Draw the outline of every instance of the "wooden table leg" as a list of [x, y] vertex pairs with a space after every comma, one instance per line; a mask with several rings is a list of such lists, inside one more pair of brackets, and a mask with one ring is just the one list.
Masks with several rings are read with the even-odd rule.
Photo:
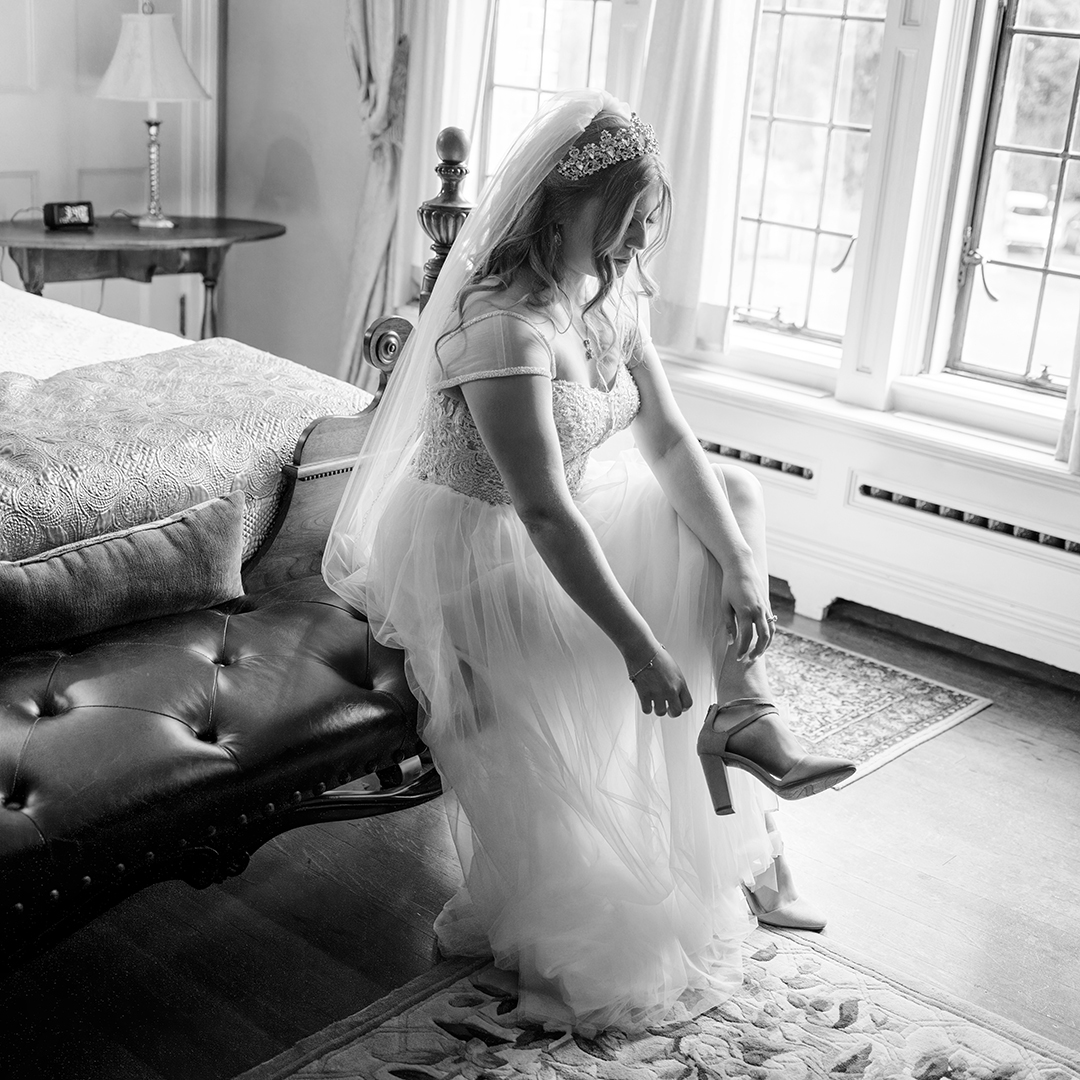
[[42, 296], [45, 279], [45, 254], [43, 249], [9, 247], [8, 252], [18, 269], [25, 291]]
[[217, 320], [216, 289], [217, 283], [228, 247], [206, 249], [206, 265], [203, 271], [204, 301], [200, 333], [200, 338], [217, 337]]

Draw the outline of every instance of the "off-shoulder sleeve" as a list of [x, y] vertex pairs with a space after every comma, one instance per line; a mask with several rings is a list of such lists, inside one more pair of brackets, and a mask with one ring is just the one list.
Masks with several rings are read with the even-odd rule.
[[474, 380], [521, 374], [538, 375], [553, 378], [555, 374], [555, 360], [551, 345], [540, 329], [531, 320], [514, 311], [499, 310], [486, 312], [467, 321], [439, 344], [434, 389], [441, 390]]

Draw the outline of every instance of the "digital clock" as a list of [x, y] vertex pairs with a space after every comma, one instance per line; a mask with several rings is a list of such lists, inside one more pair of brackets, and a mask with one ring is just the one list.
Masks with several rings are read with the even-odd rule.
[[48, 230], [88, 229], [94, 226], [94, 216], [92, 204], [88, 201], [56, 202], [46, 203], [43, 208], [44, 222]]

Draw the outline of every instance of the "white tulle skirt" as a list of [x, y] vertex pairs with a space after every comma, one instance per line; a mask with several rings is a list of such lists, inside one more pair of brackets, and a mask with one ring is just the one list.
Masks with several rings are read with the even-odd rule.
[[695, 707], [677, 719], [642, 714], [619, 651], [559, 586], [535, 549], [511, 506], [486, 504], [429, 482], [406, 480], [380, 524], [369, 576], [368, 616], [378, 639], [406, 650], [408, 676], [423, 709], [423, 736], [448, 789], [447, 807], [465, 882], [435, 923], [441, 946], [449, 954], [492, 955], [499, 966], [518, 971], [519, 1017], [588, 1032], [611, 1027], [633, 1030], [661, 1018], [677, 1003], [696, 1012], [728, 997], [741, 984], [740, 944], [751, 926], [741, 886], [768, 872], [780, 844], [767, 819], [775, 798], [747, 773], [731, 771], [735, 815], [715, 817], [695, 750], [696, 733], [711, 703], [726, 644], [719, 613], [720, 567], [675, 514], [639, 453], [628, 450], [617, 461], [592, 461], [576, 501], [594, 531], [620, 583], [686, 674]]

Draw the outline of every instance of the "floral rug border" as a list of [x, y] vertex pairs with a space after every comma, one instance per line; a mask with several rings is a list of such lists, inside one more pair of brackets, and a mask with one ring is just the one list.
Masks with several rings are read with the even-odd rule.
[[[909, 978], [894, 974], [846, 949], [815, 935], [761, 927], [752, 936], [754, 941], [775, 952], [774, 938], [785, 938], [797, 948], [809, 950], [881, 984], [924, 1007], [952, 1014], [953, 1022], [968, 1023], [1046, 1060], [1052, 1068], [1037, 1070], [1019, 1066], [1024, 1074], [1069, 1080], [1069, 1074], [1080, 1079], [1080, 1053], [1029, 1030], [1019, 1024], [934, 986], [916, 987]], [[288, 1080], [310, 1064], [365, 1037], [384, 1024], [490, 964], [487, 959], [457, 958], [446, 960], [356, 1014], [332, 1024], [266, 1062], [238, 1076], [234, 1080]], [[947, 1080], [951, 1073], [934, 1072], [934, 1062], [929, 1061], [923, 1080]], [[1017, 1071], [1008, 1062], [992, 1076], [1014, 1077]], [[941, 1019], [942, 1026], [949, 1026], [948, 1018]]]

